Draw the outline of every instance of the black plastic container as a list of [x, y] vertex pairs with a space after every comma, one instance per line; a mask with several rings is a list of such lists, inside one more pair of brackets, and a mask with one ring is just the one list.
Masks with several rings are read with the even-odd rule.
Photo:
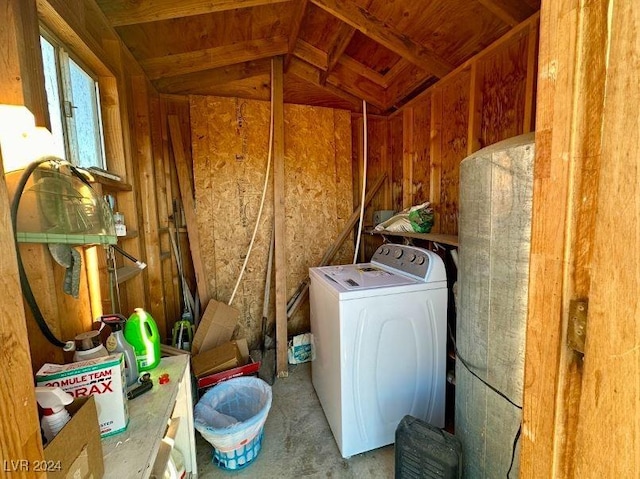
[[451, 434], [417, 418], [407, 415], [401, 421], [396, 430], [395, 453], [395, 479], [460, 479], [462, 475], [462, 447], [460, 441]]

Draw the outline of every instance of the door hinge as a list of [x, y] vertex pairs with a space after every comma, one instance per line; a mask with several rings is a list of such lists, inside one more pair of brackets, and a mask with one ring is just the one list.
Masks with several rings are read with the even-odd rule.
[[570, 301], [569, 310], [569, 317], [567, 335], [567, 343], [570, 348], [580, 353], [584, 354], [585, 350], [587, 324], [588, 304], [588, 299], [576, 299]]

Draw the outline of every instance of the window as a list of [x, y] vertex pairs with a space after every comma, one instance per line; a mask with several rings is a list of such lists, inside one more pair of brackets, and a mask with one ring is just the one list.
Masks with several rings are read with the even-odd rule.
[[91, 74], [72, 58], [59, 42], [47, 34], [40, 36], [45, 78], [45, 85], [52, 132], [56, 145], [56, 155], [67, 160], [77, 166], [85, 168], [94, 167], [106, 169], [98, 84]]

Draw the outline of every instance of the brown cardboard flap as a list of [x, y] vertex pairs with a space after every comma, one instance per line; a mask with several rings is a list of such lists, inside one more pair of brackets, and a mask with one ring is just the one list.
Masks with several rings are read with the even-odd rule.
[[210, 350], [228, 341], [232, 338], [240, 312], [238, 310], [216, 300], [210, 300], [201, 319], [193, 339], [192, 348], [192, 354], [196, 355], [200, 352]]
[[72, 478], [77, 479], [102, 478], [104, 471], [103, 455], [95, 398], [91, 396], [87, 398], [77, 398], [67, 408], [72, 416], [70, 420], [44, 449], [44, 458], [53, 469], [49, 469], [47, 476], [51, 478]]
[[238, 366], [242, 361], [242, 357], [236, 345], [232, 342], [227, 342], [215, 348], [202, 352], [196, 356], [192, 356], [192, 368], [195, 376], [198, 377], [222, 371]]

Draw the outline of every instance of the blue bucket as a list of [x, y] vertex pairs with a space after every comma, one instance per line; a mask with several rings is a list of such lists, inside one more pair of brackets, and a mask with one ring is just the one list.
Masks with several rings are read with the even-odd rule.
[[261, 449], [263, 437], [263, 428], [261, 428], [258, 434], [252, 439], [238, 448], [231, 451], [225, 452], [219, 450], [214, 447], [213, 452], [213, 457], [212, 462], [221, 469], [228, 470], [239, 470], [248, 466], [258, 455]]

